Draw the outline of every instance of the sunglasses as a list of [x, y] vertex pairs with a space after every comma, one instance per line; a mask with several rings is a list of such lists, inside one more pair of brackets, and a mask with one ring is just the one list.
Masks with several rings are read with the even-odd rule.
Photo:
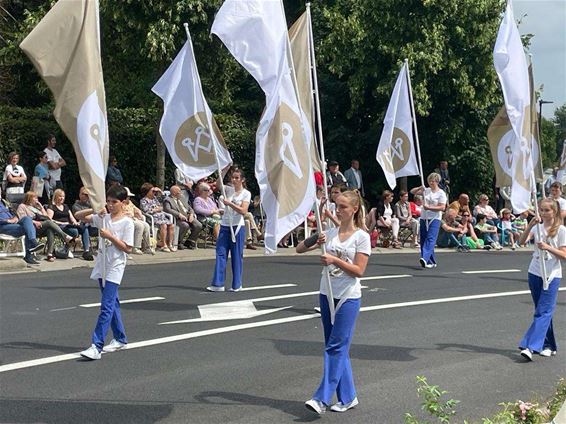
[[462, 217], [468, 217], [471, 215], [467, 214], [463, 214]]

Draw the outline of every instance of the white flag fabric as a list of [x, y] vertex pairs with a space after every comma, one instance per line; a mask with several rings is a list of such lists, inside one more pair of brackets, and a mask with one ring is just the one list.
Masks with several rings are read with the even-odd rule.
[[408, 85], [407, 80], [407, 67], [404, 63], [398, 76], [384, 120], [384, 126], [379, 143], [376, 155], [376, 159], [381, 166], [391, 189], [396, 188], [396, 178], [404, 176], [419, 175], [413, 138], [412, 125], [412, 119]]
[[[221, 169], [231, 164], [232, 160], [201, 89], [200, 79], [191, 44], [188, 40], [172, 63], [151, 90], [164, 101], [164, 111], [159, 130], [170, 155], [177, 168], [181, 170], [185, 176], [195, 181], [205, 178], [218, 170], [215, 154], [215, 147], [217, 152]], [[213, 130], [211, 139], [211, 133], [208, 122], [212, 122]]]
[[531, 202], [531, 196], [533, 189], [534, 166], [531, 151], [532, 136], [531, 132], [530, 105], [531, 98], [529, 86], [529, 79], [528, 66], [519, 32], [515, 22], [510, 0], [500, 26], [494, 49], [494, 65], [502, 87], [507, 115], [514, 133], [515, 137], [511, 150], [512, 154], [511, 163], [512, 190], [511, 195], [511, 202], [515, 212], [521, 212], [529, 209]]
[[292, 76], [291, 55], [284, 12], [280, 0], [226, 0], [218, 12], [211, 30], [218, 36], [236, 59], [257, 81], [266, 95], [266, 106], [256, 133], [256, 159], [255, 174], [260, 188], [262, 205], [267, 216], [265, 238], [266, 254], [275, 252], [278, 241], [303, 222], [310, 211], [315, 199], [315, 188], [310, 154], [308, 122], [301, 110]]
[[52, 92], [56, 103], [54, 117], [72, 144], [77, 158], [77, 162], [82, 183], [89, 192], [92, 206], [97, 211], [105, 207], [105, 180], [108, 163], [109, 140], [104, 85], [101, 58], [98, 1], [82, 0], [59, 0], [49, 11], [20, 45]]

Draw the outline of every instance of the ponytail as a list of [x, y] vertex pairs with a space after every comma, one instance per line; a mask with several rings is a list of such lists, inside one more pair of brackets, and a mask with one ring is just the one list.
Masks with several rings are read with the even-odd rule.
[[357, 211], [355, 213], [353, 217], [353, 222], [355, 227], [359, 229], [365, 229], [365, 211], [363, 199], [360, 193], [357, 189], [355, 190], [347, 190], [340, 195], [346, 197], [349, 201], [351, 206], [357, 207]]

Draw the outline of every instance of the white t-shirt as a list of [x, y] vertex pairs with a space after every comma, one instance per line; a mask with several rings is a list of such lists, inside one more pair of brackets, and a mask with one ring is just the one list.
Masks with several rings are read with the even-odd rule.
[[[101, 237], [99, 239], [99, 252], [97, 256], [94, 268], [89, 278], [97, 280], [102, 277], [103, 271], [103, 262], [105, 259], [106, 265], [106, 280], [120, 285], [122, 279], [127, 259], [127, 254], [119, 249], [112, 243]], [[114, 236], [123, 241], [129, 246], [133, 246], [134, 242], [134, 224], [132, 219], [126, 216], [116, 221], [112, 221], [109, 213], [102, 218], [95, 213], [92, 217], [92, 225], [98, 228], [106, 227]], [[102, 253], [102, 249], [103, 243], [106, 243], [106, 259]]]
[[[433, 192], [430, 188], [425, 188], [423, 195], [423, 205], [425, 204], [428, 206], [436, 206], [440, 204], [446, 205], [447, 201], [447, 197], [445, 192], [441, 189], [435, 192]], [[442, 211], [436, 211], [426, 210], [423, 208], [420, 218], [422, 220], [432, 220], [436, 219], [441, 220], [442, 216]]]
[[[244, 225], [244, 217], [229, 206], [226, 206], [222, 217], [221, 224], [223, 226], [240, 226]], [[228, 199], [238, 206], [241, 206], [243, 202], [251, 202], [251, 194], [248, 190], [242, 189], [239, 194], [235, 194], [235, 189], [231, 186], [226, 185], [225, 188], [226, 195]]]
[[[339, 238], [339, 228], [331, 228], [326, 233], [327, 240], [326, 245], [327, 253], [331, 254], [349, 263], [353, 263], [356, 253], [362, 253], [367, 255], [371, 255], [371, 250], [370, 237], [368, 233], [360, 229], [356, 231], [346, 240], [341, 242]], [[328, 268], [332, 290], [332, 294], [335, 299], [340, 299], [344, 297], [351, 298], [361, 298], [361, 288], [360, 279], [351, 276], [341, 269], [331, 264]], [[328, 295], [325, 282], [326, 276], [324, 270], [321, 278], [320, 291], [321, 294]]]
[[386, 221], [391, 220], [392, 216], [393, 218], [393, 213], [392, 209], [391, 204], [384, 204], [384, 210], [383, 217], [384, 217]]
[[[62, 160], [62, 158], [56, 149], [53, 149], [45, 148], [44, 151], [47, 155], [48, 159], [48, 162], [53, 162], [58, 163], [61, 158]], [[48, 171], [51, 177], [51, 182], [60, 181], [61, 179], [61, 170], [60, 168], [58, 169], [49, 169]]]
[[[540, 269], [540, 257], [541, 253], [544, 254], [547, 277], [550, 281], [554, 278], [561, 278], [562, 276], [561, 263], [559, 259], [547, 251], [542, 251], [535, 246], [532, 258], [528, 270], [529, 273], [542, 277], [542, 273]], [[552, 247], [559, 248], [566, 245], [566, 227], [561, 225], [555, 237], [549, 239], [543, 224], [538, 224], [541, 230], [542, 241], [544, 241], [552, 246]], [[531, 237], [534, 237], [535, 243], [539, 241], [538, 232], [536, 225], [530, 230]]]
[[[3, 180], [6, 181], [7, 187], [11, 184], [8, 179], [8, 175], [11, 175], [13, 177], [17, 177], [26, 176], [24, 169], [19, 165], [14, 165], [8, 164], [5, 169], [4, 175], [3, 176]], [[19, 183], [21, 184], [16, 184], [11, 186], [6, 189], [6, 193], [9, 194], [20, 193], [24, 193], [24, 183]]]
[[562, 211], [566, 210], [566, 199], [565, 199], [561, 197], [557, 199], [554, 199], [559, 202], [560, 210], [561, 211]]

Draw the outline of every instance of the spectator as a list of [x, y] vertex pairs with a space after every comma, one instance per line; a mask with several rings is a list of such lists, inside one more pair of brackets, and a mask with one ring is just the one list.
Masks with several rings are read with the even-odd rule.
[[439, 162], [439, 166], [434, 172], [440, 175], [441, 179], [440, 178], [439, 186], [446, 194], [448, 199], [450, 192], [450, 179], [448, 167], [448, 162], [444, 160]]
[[485, 246], [483, 240], [477, 237], [476, 233], [473, 227], [471, 219], [471, 212], [462, 210], [460, 213], [461, 220], [460, 224], [465, 230], [466, 241], [469, 248], [474, 249], [482, 249], [489, 250], [492, 248], [489, 245]]
[[521, 233], [514, 228], [512, 224], [512, 220], [514, 217], [509, 209], [503, 208], [500, 212], [501, 216], [500, 223], [504, 241], [506, 237], [509, 237], [510, 242], [509, 245], [513, 251], [519, 246], [515, 243], [520, 239]]
[[488, 245], [497, 250], [502, 250], [502, 248], [498, 241], [498, 233], [496, 227], [487, 223], [487, 217], [481, 213], [476, 216], [477, 222], [475, 228], [483, 239], [485, 244]]
[[327, 179], [327, 186], [328, 184], [327, 190], [329, 190], [333, 185], [338, 184], [342, 184], [347, 185], [347, 181], [343, 174], [339, 170], [339, 166], [338, 162], [334, 161], [330, 161], [328, 164]]
[[27, 177], [23, 168], [18, 164], [19, 160], [19, 154], [14, 151], [9, 153], [8, 158], [8, 164], [5, 169], [3, 180], [4, 189], [7, 200], [12, 203], [19, 203], [23, 200], [24, 194], [24, 187], [27, 180]]
[[553, 182], [550, 186], [550, 193], [549, 197], [550, 197], [555, 201], [559, 203], [560, 211], [560, 215], [562, 220], [566, 219], [566, 199], [562, 198], [562, 184], [559, 182]]
[[18, 206], [17, 213], [18, 218], [22, 219], [27, 216], [32, 219], [33, 224], [36, 230], [36, 237], [47, 237], [47, 254], [46, 261], [51, 262], [55, 261], [54, 248], [55, 235], [58, 235], [65, 243], [69, 244], [74, 240], [71, 236], [66, 234], [53, 220], [49, 219], [47, 212], [39, 201], [36, 193], [32, 191], [28, 191], [25, 195], [22, 203]]
[[37, 154], [39, 162], [36, 166], [34, 170], [34, 175], [38, 180], [42, 182], [43, 186], [43, 190], [40, 190], [41, 194], [37, 193], [42, 204], [48, 204], [51, 198], [50, 181], [51, 176], [50, 175], [48, 165], [48, 157], [46, 151], [42, 151]]
[[44, 150], [48, 157], [48, 164], [50, 177], [50, 186], [52, 190], [57, 189], [62, 189], [63, 187], [61, 176], [61, 168], [66, 166], [65, 160], [60, 156], [59, 152], [55, 149], [56, 141], [56, 137], [52, 134], [48, 136], [47, 146]]
[[81, 187], [79, 191], [79, 199], [75, 201], [71, 209], [73, 214], [83, 229], [84, 238], [83, 239], [88, 241], [86, 246], [83, 244], [84, 248], [83, 259], [90, 261], [94, 259], [90, 243], [90, 237], [96, 237], [99, 235], [98, 230], [96, 227], [90, 225], [90, 217], [94, 212], [89, 199], [89, 193], [85, 187]]
[[34, 257], [33, 253], [42, 249], [46, 244], [37, 242], [36, 229], [31, 218], [26, 216], [20, 219], [12, 214], [6, 206], [3, 201], [0, 200], [0, 233], [15, 237], [25, 236], [25, 254], [24, 261], [29, 264], [34, 265], [40, 264]]
[[118, 162], [116, 156], [112, 155], [109, 159], [109, 164], [106, 177], [106, 183], [107, 187], [118, 184], [119, 185], [123, 185], [124, 183], [123, 177], [119, 168], [118, 167]]
[[123, 208], [124, 215], [133, 220], [134, 226], [134, 243], [132, 253], [135, 254], [140, 255], [144, 253], [154, 255], [155, 253], [150, 241], [150, 226], [146, 221], [141, 210], [134, 205], [129, 198], [134, 197], [134, 194], [130, 191], [128, 187], [124, 187], [128, 197], [125, 199]]
[[190, 205], [194, 204], [194, 200], [195, 196], [193, 190], [194, 182], [183, 173], [180, 169], [176, 168], [174, 173], [175, 179], [175, 183], [181, 188], [183, 197], [187, 202]]
[[78, 237], [80, 234], [83, 245], [83, 259], [91, 262], [94, 258], [90, 250], [90, 241], [88, 231], [85, 231], [85, 227], [80, 225], [72, 213], [68, 206], [64, 203], [65, 199], [65, 192], [61, 189], [56, 189], [53, 194], [52, 202], [47, 209], [47, 216], [60, 226], [64, 232], [74, 238]]
[[467, 228], [456, 221], [457, 212], [453, 209], [448, 208], [445, 213], [439, 231], [437, 242], [438, 247], [444, 248], [453, 247], [457, 247], [458, 252], [470, 251], [466, 239]]
[[449, 204], [448, 208], [457, 211], [458, 217], [462, 216], [459, 214], [463, 211], [466, 211], [470, 213], [471, 216], [471, 211], [469, 203], [469, 197], [466, 193], [461, 193], [458, 198], [459, 199]]
[[547, 179], [544, 184], [545, 190], [546, 193], [550, 193], [552, 188], [552, 185], [557, 182], [561, 184], [560, 178], [559, 180], [558, 175], [559, 167], [554, 166], [556, 167], [553, 167], [552, 173]]
[[[180, 251], [186, 248], [193, 249], [197, 248], [197, 241], [199, 234], [203, 227], [196, 217], [194, 210], [182, 196], [182, 189], [178, 185], [174, 185], [170, 189], [171, 196], [165, 199], [163, 203], [163, 210], [176, 218], [176, 225], [179, 229], [178, 240], [175, 241], [176, 246]], [[190, 228], [190, 235], [184, 245], [183, 240]]]
[[474, 207], [473, 214], [477, 217], [478, 213], [484, 215], [487, 219], [487, 223], [490, 225], [497, 225], [498, 221], [498, 217], [494, 209], [488, 204], [489, 200], [488, 196], [482, 193], [479, 197], [479, 203]]
[[366, 224], [370, 233], [371, 233], [376, 226], [379, 228], [391, 231], [393, 239], [392, 246], [395, 248], [401, 249], [401, 245], [398, 240], [399, 226], [399, 219], [395, 216], [391, 205], [393, 198], [393, 194], [390, 190], [385, 190], [382, 195], [382, 199], [378, 203], [377, 207], [370, 210], [366, 219]]
[[365, 195], [362, 174], [360, 170], [359, 162], [356, 158], [351, 161], [351, 168], [345, 171], [344, 176], [347, 182], [347, 187], [352, 190], [357, 189], [361, 194], [363, 198]]
[[153, 217], [154, 223], [159, 226], [159, 235], [158, 250], [169, 253], [173, 251], [173, 247], [174, 229], [173, 220], [171, 215], [163, 211], [163, 207], [157, 196], [163, 197], [163, 193], [161, 189], [152, 185], [151, 183], [144, 183], [139, 191], [142, 198], [140, 201], [140, 207], [143, 213], [147, 214]]
[[512, 223], [512, 225], [514, 229], [522, 234], [526, 229], [528, 224], [529, 215], [529, 211], [527, 210], [528, 211], [523, 211]]
[[418, 243], [418, 220], [412, 216], [410, 204], [408, 200], [409, 196], [408, 191], [401, 190], [399, 193], [400, 199], [395, 205], [395, 215], [399, 221], [400, 228], [410, 228], [412, 235], [412, 247], [415, 248], [421, 247]]
[[345, 184], [340, 183], [332, 186], [330, 190], [330, 202], [325, 202], [325, 206], [322, 217], [327, 219], [328, 228], [337, 227], [340, 225], [340, 222], [336, 216], [336, 198], [348, 189]]
[[219, 209], [218, 205], [211, 195], [211, 189], [209, 184], [205, 182], [201, 182], [198, 187], [198, 194], [193, 204], [195, 212], [199, 217], [202, 224], [212, 229], [215, 241], [219, 236], [221, 216], [223, 214], [223, 210]]
[[422, 210], [423, 199], [421, 195], [414, 195], [413, 197], [413, 201], [408, 203], [410, 203], [410, 208], [412, 217], [416, 219], [419, 219], [422, 213], [423, 209]]

